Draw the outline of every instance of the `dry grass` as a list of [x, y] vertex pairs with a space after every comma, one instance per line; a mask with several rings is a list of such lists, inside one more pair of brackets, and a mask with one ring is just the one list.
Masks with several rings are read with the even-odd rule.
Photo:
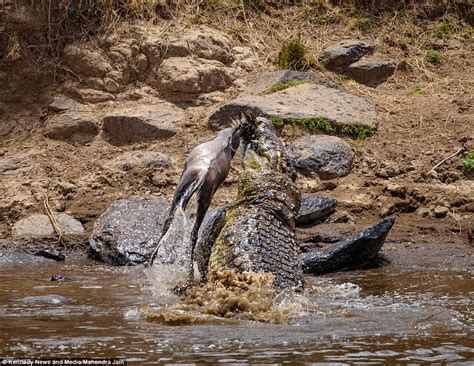
[[22, 53], [21, 46], [19, 42], [18, 37], [16, 33], [11, 33], [8, 38], [8, 40], [6, 48], [6, 58], [11, 61], [16, 61], [22, 58]]
[[[429, 22], [420, 17], [420, 7], [391, 13], [371, 14], [352, 5], [344, 7], [329, 5], [329, 1], [324, 0], [300, 1], [293, 5], [275, 7], [274, 4], [282, 2], [257, 0], [87, 0], [78, 2], [73, 0], [62, 0], [55, 2], [40, 0], [33, 0], [27, 3], [39, 5], [47, 14], [50, 56], [60, 57], [63, 46], [76, 38], [87, 38], [100, 34], [106, 34], [126, 23], [146, 22], [154, 23], [158, 20], [170, 32], [187, 28], [195, 24], [207, 24], [225, 33], [243, 44], [250, 45], [263, 64], [274, 63], [283, 45], [293, 40], [297, 40], [305, 45], [307, 58], [314, 61], [319, 53], [327, 44], [340, 38], [340, 34], [372, 41], [377, 47], [378, 52], [386, 56], [397, 60], [416, 83], [431, 82], [437, 78], [434, 64], [426, 58], [427, 51], [433, 48], [432, 43], [453, 40], [472, 44], [472, 27], [465, 24], [451, 13], [447, 13], [435, 22]], [[11, 60], [23, 53], [17, 46], [22, 43], [21, 36], [11, 41]], [[448, 1], [445, 9], [454, 7], [454, 1]], [[320, 65], [311, 63], [312, 70], [317, 71]], [[160, 16], [167, 18], [165, 22], [159, 19]], [[442, 51], [437, 51], [444, 60]]]

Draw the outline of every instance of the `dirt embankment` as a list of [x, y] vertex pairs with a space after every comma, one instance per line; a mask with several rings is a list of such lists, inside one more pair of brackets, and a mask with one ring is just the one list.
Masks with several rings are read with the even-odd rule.
[[[399, 12], [368, 12], [362, 8], [333, 6], [325, 3], [273, 7], [265, 2], [243, 2], [244, 8], [230, 1], [207, 5], [183, 7], [161, 6], [157, 18], [122, 21], [101, 13], [103, 23], [89, 21], [87, 30], [77, 24], [86, 15], [71, 3], [65, 14], [60, 7], [33, 12], [28, 7], [3, 1], [0, 6], [4, 27], [1, 41], [0, 98], [0, 238], [10, 238], [14, 222], [31, 214], [44, 212], [44, 198], [49, 197], [53, 211], [66, 212], [78, 219], [89, 233], [95, 220], [114, 200], [134, 195], [160, 195], [171, 196], [187, 152], [196, 144], [214, 134], [207, 124], [207, 118], [217, 107], [244, 93], [264, 71], [276, 70], [275, 61], [283, 44], [294, 41], [304, 45], [307, 71], [331, 81], [340, 89], [364, 98], [376, 107], [378, 125], [377, 133], [364, 139], [344, 138], [354, 152], [353, 168], [347, 176], [325, 180], [298, 178], [302, 191], [332, 196], [338, 200], [339, 210], [347, 211], [361, 228], [382, 216], [395, 215], [398, 221], [387, 240], [394, 242], [468, 244], [468, 232], [474, 221], [474, 192], [473, 171], [461, 166], [462, 158], [473, 149], [474, 103], [473, 27], [468, 24], [469, 11], [430, 11], [416, 6]], [[375, 45], [375, 57], [396, 62], [396, 73], [377, 87], [365, 85], [328, 70], [318, 62], [318, 56], [326, 46], [345, 39], [361, 39]], [[236, 163], [228, 181], [212, 202], [214, 207], [229, 202], [233, 196], [239, 169]], [[299, 137], [319, 132], [299, 126], [284, 126], [281, 137], [290, 145]], [[435, 169], [437, 163], [454, 154]], [[68, 17], [60, 22], [60, 13]]]

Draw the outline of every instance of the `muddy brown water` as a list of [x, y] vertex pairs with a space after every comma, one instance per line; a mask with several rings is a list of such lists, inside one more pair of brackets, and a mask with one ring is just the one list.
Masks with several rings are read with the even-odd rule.
[[[141, 306], [156, 303], [142, 268], [126, 267], [116, 268], [80, 259], [58, 263], [31, 256], [0, 257], [0, 357], [31, 358], [122, 358], [133, 364], [225, 362], [240, 363], [264, 363], [309, 362], [331, 364], [400, 364], [427, 363], [471, 365], [474, 358], [473, 305], [474, 283], [472, 269], [415, 268], [391, 266], [376, 269], [345, 272], [308, 279], [315, 289], [307, 295], [306, 309], [287, 324], [273, 324], [244, 321], [213, 321], [205, 324], [172, 326], [148, 322], [137, 312]], [[65, 282], [50, 282], [53, 274], [60, 274], [72, 280]]]

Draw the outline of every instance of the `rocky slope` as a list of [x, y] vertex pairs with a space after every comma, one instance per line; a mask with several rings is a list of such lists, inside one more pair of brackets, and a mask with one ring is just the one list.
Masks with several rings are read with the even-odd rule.
[[[337, 200], [337, 214], [349, 218], [321, 235], [339, 237], [386, 216], [395, 215], [398, 219], [387, 240], [406, 243], [468, 244], [468, 232], [474, 221], [474, 185], [472, 173], [460, 167], [460, 158], [473, 148], [473, 89], [472, 38], [462, 38], [470, 26], [449, 16], [432, 20], [416, 20], [390, 35], [390, 22], [367, 29], [348, 26], [345, 22], [316, 24], [313, 29], [298, 29], [313, 59], [321, 64], [303, 72], [277, 70], [273, 63], [279, 48], [272, 44], [269, 29], [256, 26], [270, 17], [283, 19], [294, 15], [295, 8], [275, 10], [270, 14], [250, 14], [238, 24], [245, 29], [240, 37], [231, 32], [235, 24], [225, 27], [206, 18], [194, 23], [181, 19], [161, 20], [155, 25], [143, 22], [123, 26], [106, 35], [73, 42], [64, 47], [61, 58], [68, 77], [54, 83], [49, 74], [38, 73], [24, 60], [10, 60], [5, 53], [2, 63], [6, 71], [0, 71], [0, 190], [0, 238], [8, 241], [21, 235], [33, 219], [45, 220], [32, 215], [45, 214], [44, 199], [49, 198], [53, 216], [63, 213], [76, 218], [84, 227], [87, 239], [96, 220], [115, 200], [132, 196], [171, 198], [187, 152], [198, 143], [210, 137], [241, 110], [257, 111], [272, 118], [296, 163], [300, 175], [297, 181], [302, 191], [332, 197]], [[214, 197], [213, 207], [230, 202], [240, 168], [237, 160], [224, 188]], [[443, 28], [447, 18], [449, 23], [449, 37], [432, 37], [432, 32]], [[433, 49], [440, 59], [435, 63], [428, 62], [425, 53]], [[433, 170], [437, 163], [461, 149], [459, 153]], [[280, 23], [274, 30], [280, 37], [286, 26]]]

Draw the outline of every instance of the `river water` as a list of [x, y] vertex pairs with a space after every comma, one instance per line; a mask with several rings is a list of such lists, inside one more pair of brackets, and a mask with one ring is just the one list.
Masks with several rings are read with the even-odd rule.
[[[225, 362], [240, 363], [262, 363], [305, 362], [332, 364], [404, 364], [423, 363], [471, 365], [474, 358], [473, 303], [474, 283], [472, 270], [442, 270], [438, 268], [406, 268], [391, 266], [376, 269], [345, 272], [319, 277], [307, 278], [314, 290], [307, 295], [304, 311], [286, 324], [274, 324], [246, 321], [215, 320], [204, 324], [172, 326], [149, 322], [140, 315], [139, 308], [156, 302], [143, 269], [130, 267], [115, 268], [79, 259], [60, 263], [26, 256], [0, 257], [0, 358], [122, 358], [133, 364]], [[70, 281], [52, 282], [50, 277], [56, 274], [68, 277]]]

